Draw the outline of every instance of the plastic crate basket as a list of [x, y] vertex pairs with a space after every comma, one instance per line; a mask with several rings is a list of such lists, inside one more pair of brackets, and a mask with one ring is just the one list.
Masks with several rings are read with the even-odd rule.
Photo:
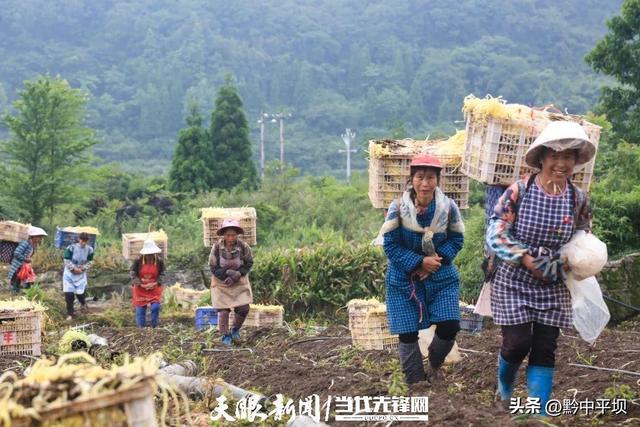
[[[387, 208], [394, 199], [400, 198], [408, 183], [410, 176], [410, 165], [412, 157], [417, 153], [432, 151], [434, 142], [407, 140], [397, 141], [381, 140], [371, 140], [369, 144], [370, 157], [369, 162], [369, 186], [368, 195], [374, 208]], [[439, 186], [448, 197], [454, 200], [460, 209], [467, 209], [469, 205], [469, 179], [461, 170], [462, 157], [453, 155], [437, 155], [445, 166], [441, 174]], [[397, 146], [405, 150], [401, 153], [381, 154], [379, 147], [389, 143], [402, 144]]]
[[[284, 317], [284, 307], [273, 305], [267, 305], [251, 304], [249, 312], [245, 320], [244, 325], [249, 327], [264, 328], [283, 327]], [[235, 315], [233, 311], [230, 314], [230, 324], [233, 323]]]
[[218, 323], [218, 312], [216, 308], [210, 307], [198, 307], [195, 312], [195, 326], [196, 330], [201, 330], [207, 328], [211, 326], [216, 326]]
[[[63, 228], [57, 227], [55, 236], [54, 241], [55, 247], [59, 249], [64, 249], [68, 247], [68, 246], [77, 242], [81, 231], [76, 231], [73, 227], [69, 227]], [[88, 245], [96, 249], [97, 238], [97, 234], [88, 233], [89, 237]]]
[[203, 225], [203, 242], [206, 247], [212, 247], [221, 237], [216, 234], [225, 219], [235, 219], [239, 221], [240, 225], [243, 229], [245, 233], [240, 237], [243, 241], [252, 246], [257, 245], [257, 216], [255, 208], [247, 207], [242, 208], [202, 208], [202, 214], [201, 218]]
[[0, 355], [26, 355], [41, 356], [41, 334], [42, 312], [35, 310], [28, 311], [16, 311], [0, 312]]
[[477, 333], [483, 329], [484, 318], [480, 315], [473, 312], [474, 309], [470, 307], [460, 307], [461, 316], [460, 323], [460, 328], [465, 331], [473, 333]]
[[[527, 166], [525, 160], [525, 155], [528, 148], [551, 120], [570, 120], [578, 122], [584, 129], [592, 143], [598, 148], [601, 128], [578, 117], [534, 112], [530, 119], [501, 119], [490, 117], [480, 119], [469, 113], [466, 118], [466, 133], [467, 137], [462, 160], [461, 172], [478, 181], [490, 185], [509, 185], [526, 175], [538, 171]], [[590, 162], [575, 168], [572, 178], [573, 183], [587, 192], [593, 176], [595, 157]]]
[[386, 305], [382, 303], [372, 300], [351, 300], [348, 304], [349, 328], [351, 333], [353, 346], [366, 350], [392, 350], [398, 347], [398, 340], [396, 336], [392, 335], [389, 330], [386, 312]]

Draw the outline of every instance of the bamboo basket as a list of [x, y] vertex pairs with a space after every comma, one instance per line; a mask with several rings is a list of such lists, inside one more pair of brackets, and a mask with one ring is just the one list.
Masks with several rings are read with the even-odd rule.
[[257, 244], [257, 216], [255, 208], [249, 207], [241, 208], [202, 208], [202, 214], [201, 218], [203, 225], [203, 242], [206, 247], [211, 247], [221, 238], [216, 234], [225, 219], [237, 219], [244, 231], [244, 235], [240, 238], [249, 245], [254, 246]]
[[0, 356], [13, 355], [24, 355], [41, 356], [42, 311], [35, 308], [29, 310], [0, 311]]
[[397, 348], [398, 344], [398, 340], [396, 336], [390, 334], [386, 313], [386, 305], [375, 300], [351, 300], [348, 304], [349, 326], [351, 333], [353, 345], [364, 350], [391, 350]]
[[10, 264], [12, 260], [15, 250], [20, 243], [8, 241], [0, 241], [0, 264]]
[[80, 399], [60, 405], [50, 407], [39, 413], [40, 417], [39, 421], [26, 418], [12, 420], [13, 425], [19, 427], [34, 427], [39, 426], [46, 422], [50, 423], [57, 422], [61, 425], [79, 425], [95, 427], [157, 427], [154, 394], [151, 384], [146, 380], [125, 390], [117, 390], [88, 398]]
[[28, 239], [29, 225], [23, 224], [13, 221], [6, 220], [8, 221], [0, 221], [0, 240], [6, 241], [15, 242], [19, 243], [20, 241]]
[[[468, 176], [480, 182], [491, 185], [509, 185], [521, 178], [538, 170], [526, 166], [525, 155], [528, 148], [550, 121], [565, 120], [575, 121], [582, 126], [590, 140], [597, 148], [600, 137], [601, 127], [586, 121], [582, 117], [552, 113], [544, 111], [531, 110], [529, 117], [521, 116], [514, 118], [479, 117], [472, 113], [466, 114], [466, 133], [467, 137], [462, 162], [461, 171]], [[586, 164], [575, 168], [571, 181], [577, 186], [588, 192], [593, 176], [595, 157]]]
[[163, 230], [146, 233], [128, 233], [122, 235], [122, 253], [124, 258], [131, 261], [136, 260], [140, 255], [140, 251], [142, 248], [145, 240], [150, 239], [154, 241], [162, 251], [161, 255], [166, 259], [168, 252], [168, 238], [166, 234]]
[[467, 209], [469, 205], [469, 178], [463, 174], [460, 168], [463, 156], [454, 154], [437, 155], [437, 145], [443, 141], [422, 141], [406, 139], [401, 141], [387, 140], [370, 140], [369, 145], [369, 198], [374, 208], [388, 208], [392, 201], [401, 197], [407, 186], [410, 176], [410, 165], [412, 157], [417, 154], [430, 152], [437, 156], [443, 164], [444, 168], [441, 173], [439, 186], [448, 197], [454, 200], [460, 209]]
[[[283, 326], [284, 310], [283, 306], [250, 304], [250, 310], [244, 323], [245, 326], [261, 328], [278, 327]], [[231, 310], [229, 324], [233, 324], [233, 320], [235, 316], [234, 312]]]

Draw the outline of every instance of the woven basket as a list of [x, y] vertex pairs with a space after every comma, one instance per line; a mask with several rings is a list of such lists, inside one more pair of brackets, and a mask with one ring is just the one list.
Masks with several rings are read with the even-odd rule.
[[257, 216], [255, 208], [247, 207], [243, 208], [203, 208], [201, 218], [203, 225], [203, 242], [206, 247], [210, 247], [221, 238], [216, 234], [225, 219], [237, 219], [245, 232], [240, 238], [248, 244], [254, 246], [257, 244], [257, 232], [256, 228]]
[[136, 260], [140, 255], [140, 251], [142, 248], [145, 240], [149, 239], [154, 240], [158, 247], [162, 250], [161, 255], [166, 259], [168, 252], [168, 238], [165, 232], [161, 230], [156, 232], [144, 233], [130, 233], [122, 235], [122, 253], [124, 258], [131, 261]]
[[[250, 310], [244, 323], [245, 326], [261, 328], [279, 327], [283, 326], [284, 310], [283, 306], [264, 306], [251, 304]], [[233, 320], [235, 316], [233, 311], [231, 311], [229, 323], [233, 325]]]
[[19, 242], [28, 239], [29, 225], [22, 224], [14, 221], [0, 221], [0, 240], [8, 241], [13, 242]]
[[60, 405], [51, 407], [39, 413], [40, 421], [24, 418], [12, 421], [12, 425], [19, 427], [34, 427], [39, 426], [46, 422], [52, 423], [57, 421], [61, 425], [79, 425], [95, 427], [157, 427], [156, 416], [152, 385], [145, 381], [122, 391], [115, 391], [94, 396], [89, 399], [80, 399]]
[[[584, 129], [592, 143], [597, 147], [599, 143], [601, 128], [578, 117], [555, 114], [542, 115], [542, 113], [534, 114], [529, 120], [521, 118], [516, 120], [498, 119], [491, 117], [481, 120], [476, 118], [471, 114], [467, 115], [466, 128], [467, 138], [462, 162], [461, 171], [471, 178], [483, 183], [491, 185], [510, 185], [525, 175], [538, 171], [527, 166], [525, 162], [525, 155], [528, 148], [547, 125], [550, 117], [554, 120], [568, 120], [577, 121]], [[572, 182], [583, 190], [588, 191], [593, 176], [595, 157], [590, 162], [575, 168]]]
[[398, 340], [396, 336], [390, 334], [387, 320], [385, 304], [372, 300], [365, 301], [361, 300], [353, 300], [348, 303], [349, 327], [351, 333], [353, 345], [364, 350], [391, 350], [397, 348], [398, 344]]
[[[400, 141], [376, 140], [369, 141], [369, 153], [380, 152], [376, 148], [382, 144], [394, 143], [403, 143], [397, 153], [393, 152], [394, 148], [390, 148], [391, 152], [387, 154], [372, 154], [369, 160], [369, 198], [374, 208], [388, 208], [392, 201], [401, 197], [407, 186], [410, 175], [410, 165], [412, 157], [420, 153], [433, 152], [434, 142], [407, 140]], [[448, 197], [454, 200], [460, 209], [467, 209], [469, 205], [469, 178], [461, 172], [460, 167], [463, 157], [452, 155], [438, 155], [444, 166], [441, 174], [439, 186]]]
[[37, 310], [31, 310], [29, 311], [16, 311], [0, 312], [0, 355], [26, 355], [41, 356], [41, 349], [42, 313]]
[[8, 241], [0, 241], [0, 263], [5, 264], [10, 264], [12, 260], [15, 250], [20, 243]]

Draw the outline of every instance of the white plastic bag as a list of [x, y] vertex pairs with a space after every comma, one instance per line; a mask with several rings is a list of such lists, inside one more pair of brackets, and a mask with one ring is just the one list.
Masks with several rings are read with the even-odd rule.
[[[430, 344], [433, 339], [435, 333], [436, 325], [433, 325], [427, 329], [423, 329], [419, 331], [419, 346], [423, 357], [428, 357], [428, 349]], [[449, 353], [446, 357], [444, 363], [447, 364], [454, 364], [462, 360], [462, 358], [458, 348], [457, 342], [455, 342], [452, 348]]]
[[474, 313], [479, 315], [484, 316], [492, 317], [491, 304], [491, 283], [492, 282], [488, 281], [483, 284], [478, 299], [475, 304]]
[[566, 285], [571, 293], [573, 320], [574, 325], [582, 338], [591, 344], [596, 340], [609, 321], [610, 315], [607, 305], [604, 301], [600, 287], [594, 275], [583, 280], [579, 280], [574, 276], [573, 272], [569, 272], [566, 281]]
[[578, 230], [572, 237], [561, 249], [561, 254], [565, 256], [568, 264], [576, 279], [588, 278], [597, 275], [602, 269], [606, 263], [608, 257], [606, 244], [601, 241], [593, 234]]

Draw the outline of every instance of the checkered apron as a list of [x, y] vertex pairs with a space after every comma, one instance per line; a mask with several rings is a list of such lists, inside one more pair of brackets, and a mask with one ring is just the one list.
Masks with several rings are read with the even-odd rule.
[[[570, 294], [565, 284], [548, 285], [537, 279], [523, 266], [515, 267], [504, 262], [497, 267], [492, 282], [491, 307], [495, 323], [499, 325], [513, 325], [534, 322], [556, 327], [567, 328], [572, 327], [571, 304]], [[556, 196], [545, 193], [536, 182], [528, 189], [520, 204], [514, 229], [514, 237], [532, 249], [543, 246], [556, 251], [571, 238], [573, 231], [574, 210], [573, 205], [574, 196], [572, 187], [568, 185], [564, 193]]]

